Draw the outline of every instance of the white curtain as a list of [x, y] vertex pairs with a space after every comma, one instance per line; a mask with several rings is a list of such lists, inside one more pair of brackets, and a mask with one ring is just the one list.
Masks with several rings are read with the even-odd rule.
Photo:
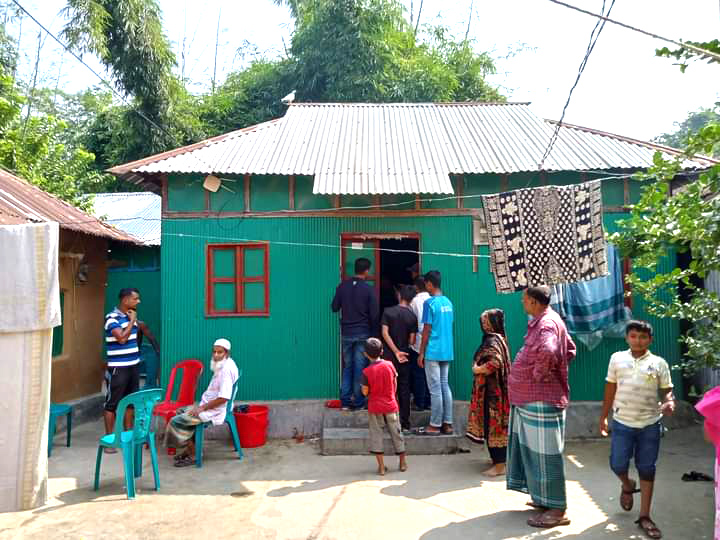
[[0, 452], [3, 458], [0, 462], [0, 511], [28, 510], [45, 503], [47, 495], [47, 444], [50, 390], [50, 373], [52, 342], [52, 328], [60, 324], [58, 268], [59, 230], [57, 222], [25, 225], [0, 226], [0, 360], [3, 375], [0, 379]]

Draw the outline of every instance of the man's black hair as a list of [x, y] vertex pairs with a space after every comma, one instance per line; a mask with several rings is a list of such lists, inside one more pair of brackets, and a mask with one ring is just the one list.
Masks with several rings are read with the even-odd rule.
[[414, 284], [415, 288], [419, 291], [425, 291], [426, 289], [424, 276], [419, 276], [415, 279]]
[[548, 286], [540, 285], [541, 286], [536, 286], [526, 289], [526, 292], [529, 297], [532, 298], [542, 305], [546, 306], [550, 304], [551, 294], [551, 290]]
[[441, 275], [439, 271], [435, 270], [431, 270], [424, 275], [424, 281], [431, 283], [434, 287], [439, 289], [441, 286]]
[[627, 323], [625, 330], [626, 337], [632, 329], [633, 330], [648, 334], [651, 338], [653, 335], [653, 328], [651, 324], [645, 321], [637, 320], [632, 320]]
[[359, 258], [355, 260], [354, 267], [355, 274], [358, 275], [363, 274], [371, 268], [371, 263], [369, 259], [365, 258]]
[[402, 285], [398, 291], [401, 299], [406, 302], [410, 303], [416, 295], [416, 291], [414, 286], [410, 285]]
[[381, 341], [377, 338], [371, 337], [366, 340], [364, 346], [365, 351], [368, 356], [375, 359], [381, 356], [383, 349]]
[[126, 297], [131, 295], [133, 293], [137, 293], [139, 296], [140, 292], [137, 288], [122, 288], [119, 292], [118, 298], [121, 301]]

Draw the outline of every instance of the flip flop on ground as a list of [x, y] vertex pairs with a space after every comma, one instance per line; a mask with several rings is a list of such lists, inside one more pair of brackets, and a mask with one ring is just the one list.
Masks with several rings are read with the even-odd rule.
[[634, 501], [633, 494], [642, 491], [636, 487], [636, 483], [633, 479], [631, 482], [633, 487], [630, 491], [626, 491], [621, 483], [620, 505], [623, 510], [628, 511], [632, 511]]
[[545, 512], [527, 520], [527, 524], [533, 527], [542, 528], [553, 528], [553, 527], [569, 525], [571, 523], [569, 519], [563, 515], [556, 515], [548, 512]]
[[183, 456], [179, 459], [175, 461], [174, 466], [179, 468], [191, 466], [196, 464], [196, 463], [195, 459], [187, 455], [186, 455], [184, 456]]
[[427, 428], [423, 428], [421, 427], [422, 428], [417, 428], [414, 433], [417, 435], [430, 436], [437, 436], [441, 435], [441, 431], [439, 429], [437, 430], [431, 430]]
[[658, 539], [662, 538], [662, 533], [653, 521], [647, 516], [642, 516], [634, 522], [642, 529], [646, 536], [652, 539]]

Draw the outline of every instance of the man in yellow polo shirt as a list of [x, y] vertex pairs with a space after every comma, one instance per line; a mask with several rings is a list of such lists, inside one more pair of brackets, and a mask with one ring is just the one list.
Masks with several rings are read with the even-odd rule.
[[[662, 533], [650, 517], [650, 512], [656, 467], [662, 430], [661, 418], [674, 412], [675, 406], [669, 367], [666, 361], [650, 352], [649, 347], [652, 341], [653, 329], [649, 323], [642, 321], [630, 321], [626, 327], [626, 340], [630, 349], [613, 353], [609, 364], [602, 413], [600, 420], [600, 434], [608, 436], [608, 415], [612, 406], [611, 448], [610, 467], [622, 482], [620, 504], [626, 512], [633, 508], [633, 494], [641, 491], [641, 508], [637, 524], [649, 538], [662, 538]], [[640, 489], [628, 475], [630, 459], [633, 455], [640, 481]]]

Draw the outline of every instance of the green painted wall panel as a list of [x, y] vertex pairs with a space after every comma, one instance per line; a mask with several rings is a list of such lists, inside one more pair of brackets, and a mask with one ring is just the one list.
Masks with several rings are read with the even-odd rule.
[[215, 193], [209, 193], [210, 201], [210, 210], [217, 213], [226, 212], [245, 212], [244, 183], [244, 178], [231, 178], [229, 179], [223, 178], [222, 187]]
[[502, 183], [500, 175], [464, 175], [463, 182], [463, 186], [464, 204], [465, 208], [482, 208], [482, 198], [478, 195], [483, 195], [495, 193], [501, 190]]
[[374, 197], [371, 195], [343, 195], [341, 198], [341, 206], [344, 207], [354, 208], [361, 207], [361, 209], [369, 210], [374, 204]]
[[[391, 211], [396, 210], [412, 210], [415, 206], [415, 195], [411, 194], [392, 194], [388, 195], [381, 195], [380, 200], [381, 206], [383, 206], [383, 210]], [[393, 206], [386, 206], [391, 205]]]
[[250, 205], [251, 211], [263, 212], [268, 211], [286, 210], [289, 206], [289, 181], [287, 176], [263, 175], [253, 175], [250, 180]]
[[205, 211], [205, 191], [202, 186], [203, 178], [191, 175], [171, 175], [168, 179], [168, 200], [167, 204], [168, 210], [181, 212], [200, 211]]
[[333, 202], [330, 196], [324, 195], [313, 195], [312, 191], [314, 180], [312, 176], [296, 176], [295, 185], [295, 208], [298, 210], [311, 210], [333, 208]]

